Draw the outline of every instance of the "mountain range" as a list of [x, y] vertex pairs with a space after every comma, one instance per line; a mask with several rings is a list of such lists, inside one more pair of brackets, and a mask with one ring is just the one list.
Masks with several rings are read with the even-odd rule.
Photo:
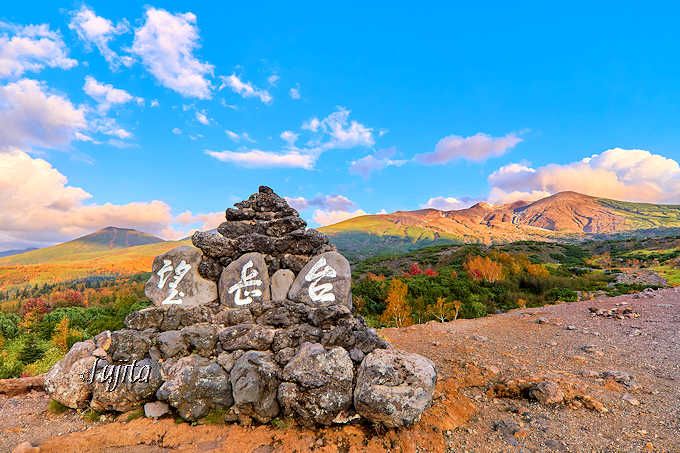
[[[440, 243], [504, 243], [522, 240], [550, 241], [610, 237], [614, 235], [646, 235], [666, 233], [671, 229], [680, 228], [680, 206], [626, 202], [594, 197], [572, 192], [563, 192], [532, 202], [517, 202], [499, 205], [480, 203], [466, 209], [446, 211], [427, 209], [361, 216], [318, 229], [328, 235], [339, 250], [354, 261], [386, 252], [400, 252]], [[108, 227], [91, 234], [60, 244], [0, 258], [0, 288], [22, 284], [78, 278], [95, 274], [116, 274], [125, 275], [149, 271], [154, 257], [178, 245], [191, 245], [190, 240], [166, 241], [152, 235], [131, 229]]]
[[466, 243], [502, 243], [523, 240], [572, 240], [671, 228], [680, 228], [680, 206], [627, 202], [589, 196], [573, 192], [562, 192], [533, 202], [517, 201], [509, 204], [493, 205], [483, 202], [466, 209], [446, 211], [434, 209], [425, 209], [355, 217], [336, 224], [320, 228], [340, 249], [352, 254], [367, 256], [385, 251], [410, 249], [441, 242]]

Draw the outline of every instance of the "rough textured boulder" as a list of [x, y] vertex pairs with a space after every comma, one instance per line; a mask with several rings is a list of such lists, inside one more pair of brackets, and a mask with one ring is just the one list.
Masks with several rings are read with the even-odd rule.
[[316, 306], [326, 304], [343, 304], [351, 309], [351, 273], [349, 261], [337, 252], [327, 252], [311, 259], [300, 272], [289, 291], [289, 299]]
[[281, 384], [278, 391], [278, 397], [286, 416], [296, 416], [303, 424], [308, 425], [318, 424], [329, 425], [341, 414], [346, 414], [350, 409], [352, 405], [354, 366], [347, 351], [343, 348], [337, 347], [327, 350], [319, 343], [305, 343], [300, 347], [300, 351], [288, 362], [283, 371], [283, 378], [286, 382]]
[[145, 295], [157, 305], [181, 304], [185, 306], [197, 305], [211, 302], [218, 298], [216, 286], [213, 282], [201, 276], [199, 272], [199, 266], [201, 262], [201, 252], [191, 247], [183, 246], [171, 250], [155, 258], [152, 269], [152, 276], [145, 286]]
[[243, 354], [235, 363], [231, 371], [231, 384], [233, 388], [234, 400], [234, 413], [251, 417], [260, 422], [268, 422], [279, 414], [279, 405], [277, 399], [277, 391], [280, 381], [281, 370], [274, 360], [270, 352], [250, 351]]
[[360, 415], [374, 422], [380, 423], [388, 427], [395, 427], [409, 426], [416, 422], [431, 402], [436, 380], [436, 372], [433, 363], [424, 357], [416, 354], [411, 354], [392, 349], [377, 350], [367, 355], [359, 367], [354, 395], [354, 407]]
[[219, 282], [220, 303], [228, 307], [235, 308], [241, 308], [247, 305], [254, 304], [261, 304], [262, 301], [271, 299], [270, 294], [270, 283], [267, 266], [264, 259], [263, 255], [259, 253], [247, 253], [229, 264], [222, 272]]
[[156, 305], [127, 315], [124, 329], [102, 332], [92, 340], [78, 343], [46, 374], [45, 387], [52, 398], [70, 407], [121, 412], [143, 407], [148, 417], [160, 417], [170, 411], [191, 422], [209, 416], [231, 421], [266, 423], [279, 416], [291, 416], [304, 425], [328, 425], [360, 419], [394, 428], [414, 423], [431, 402], [436, 375], [432, 362], [420, 356], [396, 351], [352, 311], [350, 266], [346, 259], [334, 250], [324, 235], [309, 229], [294, 209], [270, 189], [262, 186], [258, 192], [226, 212], [226, 220], [216, 232], [198, 232], [191, 237], [196, 248], [182, 246], [156, 258], [146, 292]]
[[207, 415], [213, 409], [230, 407], [233, 403], [232, 391], [228, 373], [217, 363], [196, 355], [192, 355], [180, 359], [169, 367], [167, 379], [155, 394], [159, 400], [166, 401], [175, 408], [180, 416], [187, 420], [197, 420]]

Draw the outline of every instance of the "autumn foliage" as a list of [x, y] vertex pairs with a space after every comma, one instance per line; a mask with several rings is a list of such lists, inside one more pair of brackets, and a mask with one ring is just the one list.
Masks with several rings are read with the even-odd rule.
[[408, 285], [401, 280], [397, 279], [393, 279], [390, 284], [387, 294], [386, 303], [386, 307], [380, 318], [381, 322], [387, 325], [393, 325], [397, 327], [402, 327], [414, 324], [411, 314], [411, 310], [407, 302]]
[[503, 265], [487, 257], [477, 256], [472, 256], [467, 259], [464, 265], [465, 270], [472, 279], [478, 281], [485, 281], [491, 283], [499, 281], [503, 279]]

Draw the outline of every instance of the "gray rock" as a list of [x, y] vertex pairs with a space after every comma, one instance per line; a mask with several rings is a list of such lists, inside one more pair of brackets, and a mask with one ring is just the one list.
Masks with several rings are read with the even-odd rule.
[[283, 378], [286, 382], [280, 385], [277, 397], [286, 416], [294, 416], [305, 425], [310, 426], [315, 424], [330, 425], [337, 416], [351, 409], [353, 385], [354, 369], [353, 364], [347, 352], [344, 348], [337, 347], [327, 351], [321, 344], [304, 343], [300, 348], [300, 352], [284, 367]]
[[223, 352], [219, 354], [217, 358], [217, 362], [222, 366], [225, 371], [230, 372], [234, 365], [236, 361], [243, 355], [244, 351], [240, 350], [237, 350], [232, 352]]
[[433, 363], [428, 359], [417, 354], [412, 354], [392, 349], [378, 349], [366, 356], [358, 370], [354, 395], [354, 407], [359, 414], [372, 422], [395, 428], [403, 426], [409, 426], [418, 421], [422, 413], [431, 403], [436, 380], [436, 372]]
[[87, 407], [93, 389], [89, 382], [90, 372], [96, 359], [92, 354], [97, 347], [91, 339], [83, 342], [75, 343], [66, 355], [49, 370], [45, 377], [44, 387], [47, 394], [53, 399], [66, 406], [74, 409]]
[[189, 345], [192, 352], [194, 352], [202, 356], [209, 357], [216, 354], [215, 348], [217, 339], [217, 333], [220, 328], [217, 326], [206, 323], [201, 323], [185, 327], [181, 331], [182, 336]]
[[148, 402], [148, 403], [144, 404], [144, 413], [147, 418], [159, 418], [169, 413], [170, 412], [170, 408], [168, 404], [164, 402], [158, 401]]
[[114, 362], [129, 362], [133, 360], [140, 360], [148, 354], [151, 343], [152, 332], [148, 331], [143, 332], [127, 329], [122, 329], [111, 333], [111, 344], [108, 353]]
[[203, 255], [198, 269], [201, 276], [211, 281], [218, 282], [222, 272], [223, 268], [223, 263], [225, 263], [228, 258], [224, 257], [219, 260], [210, 257], [206, 255]]
[[115, 410], [121, 412], [125, 412], [136, 408], [151, 399], [161, 384], [161, 376], [158, 364], [150, 359], [137, 360], [124, 365], [118, 365], [110, 364], [100, 360], [96, 365], [97, 369], [92, 386], [92, 397], [90, 408], [99, 412]]
[[279, 414], [280, 409], [277, 400], [277, 392], [280, 382], [281, 370], [275, 362], [270, 352], [248, 351], [237, 360], [231, 371], [231, 383], [233, 390], [235, 413], [253, 418], [262, 423], [268, 422]]
[[231, 263], [224, 269], [220, 278], [219, 285], [220, 303], [225, 306], [233, 308], [250, 308], [250, 305], [257, 304], [270, 299], [270, 284], [268, 270], [263, 256], [259, 253], [247, 253]]
[[265, 350], [269, 349], [276, 333], [274, 329], [269, 328], [255, 324], [238, 324], [221, 330], [218, 335], [219, 340], [222, 347], [225, 351], [244, 350]]
[[228, 373], [217, 363], [196, 355], [180, 358], [168, 371], [169, 377], [156, 392], [156, 396], [159, 400], [166, 401], [175, 408], [180, 416], [187, 420], [196, 420], [205, 416], [213, 409], [230, 407], [233, 403], [232, 391]]
[[352, 305], [350, 293], [351, 285], [351, 272], [349, 263], [343, 256], [336, 252], [326, 252], [311, 259], [299, 273], [289, 292], [289, 299], [305, 303], [314, 306], [334, 304], [344, 305], [351, 309]]
[[298, 324], [287, 328], [276, 331], [272, 342], [271, 349], [272, 351], [277, 352], [286, 348], [296, 348], [305, 342], [318, 343], [320, 340], [322, 333], [321, 329], [307, 324]]
[[565, 396], [562, 390], [556, 382], [552, 381], [542, 381], [531, 386], [528, 392], [530, 398], [534, 399], [540, 403], [546, 405], [551, 405], [563, 403]]
[[256, 322], [259, 324], [277, 327], [288, 327], [297, 324], [301, 324], [306, 322], [310, 311], [309, 307], [304, 304], [285, 300], [283, 301], [273, 301], [256, 308], [262, 308], [262, 310], [253, 309], [254, 314], [258, 316]]
[[211, 232], [206, 232], [196, 231], [192, 236], [192, 242], [194, 246], [202, 250], [205, 255], [212, 258], [217, 259], [224, 257], [233, 257], [236, 251], [235, 242], [231, 239], [224, 237], [223, 235]]
[[152, 275], [145, 287], [145, 295], [153, 301], [155, 305], [172, 305], [193, 306], [212, 302], [218, 298], [216, 286], [214, 282], [201, 276], [198, 270], [202, 255], [199, 249], [188, 246], [180, 246], [156, 257], [153, 262]]
[[183, 356], [188, 354], [188, 346], [181, 333], [179, 330], [170, 330], [172, 331], [161, 332], [157, 337], [156, 341], [162, 356], [167, 359], [178, 356]]
[[251, 323], [254, 321], [253, 316], [251, 312], [248, 308], [236, 308], [238, 309], [225, 308], [216, 314], [215, 319], [215, 323], [230, 326], [238, 324], [247, 323]]
[[155, 307], [150, 307], [134, 312], [133, 312], [126, 316], [124, 323], [128, 328], [137, 330], [158, 329], [162, 326], [165, 310], [161, 307]]
[[271, 300], [278, 301], [287, 299], [288, 293], [295, 279], [295, 275], [290, 269], [280, 269], [273, 274], [271, 278]]

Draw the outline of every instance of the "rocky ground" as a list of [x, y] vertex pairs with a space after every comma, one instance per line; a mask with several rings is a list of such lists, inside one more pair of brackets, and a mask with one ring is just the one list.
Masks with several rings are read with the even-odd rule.
[[169, 419], [154, 420], [141, 418], [128, 421], [129, 415], [122, 415], [115, 421], [86, 422], [71, 410], [58, 416], [47, 411], [48, 398], [40, 391], [12, 397], [0, 395], [0, 451], [9, 451], [25, 440], [45, 451], [145, 451], [236, 451], [240, 452], [337, 451], [346, 452], [381, 451], [680, 451], [680, 289], [667, 289], [634, 295], [521, 310], [486, 318], [381, 330], [381, 334], [401, 349], [426, 355], [436, 363], [440, 377], [434, 405], [417, 425], [407, 430], [378, 432], [359, 424], [342, 427], [310, 430], [296, 427], [286, 420], [254, 427], [212, 425], [194, 426]]

